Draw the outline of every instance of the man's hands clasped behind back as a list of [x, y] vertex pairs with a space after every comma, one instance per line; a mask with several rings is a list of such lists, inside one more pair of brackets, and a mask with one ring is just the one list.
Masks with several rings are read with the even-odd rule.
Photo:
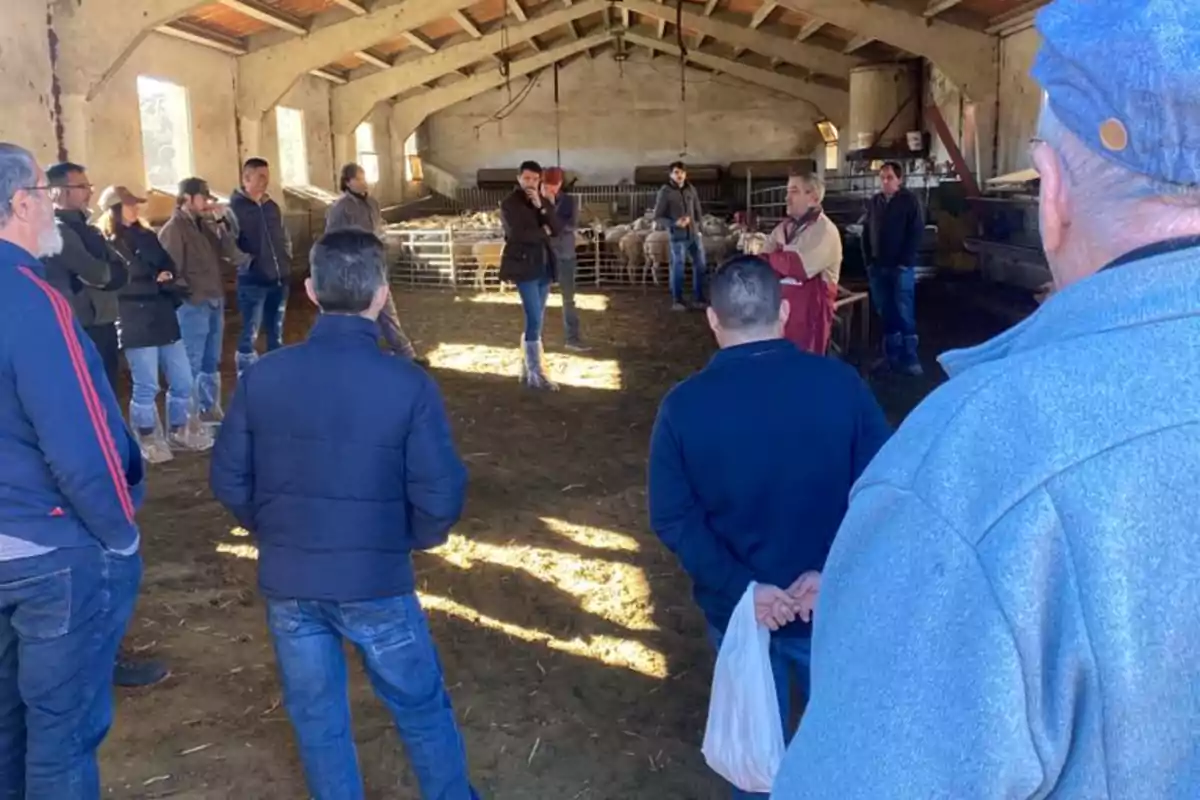
[[818, 571], [810, 571], [803, 574], [786, 589], [764, 584], [756, 585], [754, 594], [755, 612], [758, 621], [773, 632], [798, 619], [810, 623], [819, 592], [821, 575]]

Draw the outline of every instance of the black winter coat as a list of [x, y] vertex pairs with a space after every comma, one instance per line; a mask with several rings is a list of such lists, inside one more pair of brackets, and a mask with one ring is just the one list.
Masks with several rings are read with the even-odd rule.
[[[129, 282], [119, 291], [119, 310], [118, 329], [121, 349], [165, 346], [178, 341], [181, 337], [176, 311], [186, 293], [174, 283], [175, 265], [153, 230], [138, 224], [120, 230], [111, 241], [112, 247], [127, 260], [129, 268]], [[157, 277], [164, 272], [172, 273], [172, 279], [160, 282]]]
[[[506, 240], [501, 260], [500, 271], [500, 280], [517, 283], [556, 277], [556, 264], [552, 247], [552, 236], [562, 232], [562, 222], [553, 211], [553, 204], [543, 197], [541, 210], [534, 207], [522, 189], [518, 188], [501, 202], [500, 212]], [[547, 234], [543, 226], [549, 227], [551, 234]]]

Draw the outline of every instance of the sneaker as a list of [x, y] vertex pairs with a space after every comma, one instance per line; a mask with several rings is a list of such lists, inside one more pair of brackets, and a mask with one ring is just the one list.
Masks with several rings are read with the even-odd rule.
[[566, 341], [564, 347], [565, 349], [572, 352], [583, 353], [589, 352], [593, 349], [577, 340]]
[[690, 304], [689, 308], [694, 311], [703, 311], [707, 309], [710, 305], [705, 301], [701, 300], [699, 301], [695, 301]]
[[688, 307], [681, 302], [676, 302], [672, 304], [671, 310], [674, 312], [684, 312], [688, 310]]
[[136, 660], [119, 654], [114, 669], [114, 685], [125, 688], [140, 688], [147, 687], [160, 683], [170, 675], [170, 671], [160, 662], [149, 660]]

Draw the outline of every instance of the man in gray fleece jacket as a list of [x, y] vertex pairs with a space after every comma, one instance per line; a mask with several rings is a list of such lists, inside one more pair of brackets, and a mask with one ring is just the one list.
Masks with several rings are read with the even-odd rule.
[[[343, 166], [340, 177], [340, 188], [344, 194], [327, 210], [326, 233], [341, 229], [352, 228], [371, 232], [383, 239], [383, 219], [378, 201], [369, 195], [369, 187], [363, 168], [356, 163], [351, 162]], [[400, 324], [394, 298], [390, 296], [379, 317], [379, 325], [385, 341], [394, 352], [425, 366], [429, 363], [417, 357], [414, 347]]]
[[690, 255], [693, 268], [693, 287], [696, 307], [704, 307], [704, 285], [706, 269], [705, 255], [699, 229], [702, 213], [698, 192], [692, 184], [688, 182], [686, 165], [680, 161], [670, 164], [670, 179], [659, 191], [655, 202], [654, 216], [659, 227], [670, 234], [670, 269], [669, 282], [673, 303], [672, 309], [676, 311], [686, 310], [683, 294], [686, 261]]

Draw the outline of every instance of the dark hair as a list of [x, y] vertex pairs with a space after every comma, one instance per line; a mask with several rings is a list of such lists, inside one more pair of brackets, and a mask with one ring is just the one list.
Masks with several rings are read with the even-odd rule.
[[55, 187], [60, 187], [65, 186], [69, 183], [70, 175], [82, 173], [87, 170], [84, 166], [71, 162], [60, 162], [49, 167], [45, 172], [48, 185]]
[[677, 160], [671, 163], [668, 168], [668, 172], [673, 171], [678, 168], [679, 169], [686, 171], [687, 168], [685, 162]]
[[242, 167], [242, 174], [250, 170], [255, 169], [269, 168], [270, 166], [269, 162], [265, 159], [260, 157], [251, 157], [245, 161]]
[[543, 171], [541, 166], [538, 162], [531, 160], [526, 160], [521, 163], [518, 173], [522, 173], [527, 171], [536, 173], [540, 175]]
[[355, 178], [358, 172], [362, 169], [360, 165], [354, 162], [350, 162], [343, 166], [340, 173], [339, 184], [339, 189], [344, 192], [348, 190], [348, 186], [351, 180]]
[[766, 260], [754, 255], [739, 255], [725, 262], [717, 271], [712, 281], [710, 292], [711, 305], [721, 326], [728, 330], [754, 329], [769, 325], [778, 321], [782, 297], [779, 278]]
[[896, 177], [902, 179], [905, 173], [904, 168], [899, 162], [890, 160], [884, 162], [881, 168], [881, 173], [883, 168], [884, 169], [890, 168]]
[[310, 255], [312, 288], [322, 312], [337, 314], [360, 314], [369, 308], [377, 290], [386, 283], [386, 261], [384, 243], [372, 233], [354, 228], [345, 228], [324, 235], [313, 246]]

